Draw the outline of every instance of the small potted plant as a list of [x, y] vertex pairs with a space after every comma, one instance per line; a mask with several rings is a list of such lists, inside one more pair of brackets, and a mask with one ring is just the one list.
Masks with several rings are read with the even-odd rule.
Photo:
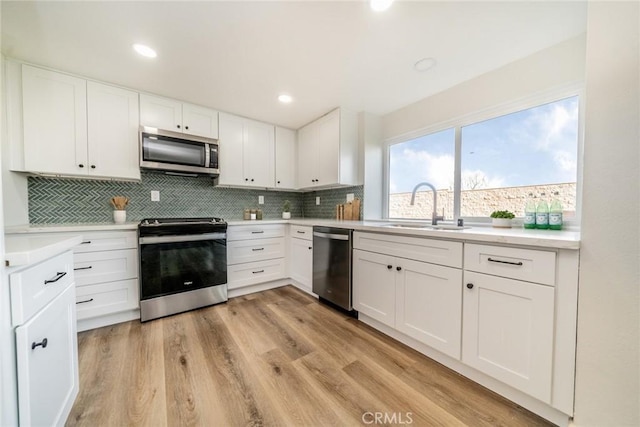
[[492, 226], [498, 228], [512, 228], [512, 220], [515, 216], [513, 213], [507, 210], [502, 211], [496, 211], [492, 212], [490, 216], [492, 219]]
[[291, 207], [291, 203], [289, 200], [285, 200], [283, 204], [283, 208], [282, 217], [284, 219], [290, 219], [291, 217], [291, 211], [290, 213]]

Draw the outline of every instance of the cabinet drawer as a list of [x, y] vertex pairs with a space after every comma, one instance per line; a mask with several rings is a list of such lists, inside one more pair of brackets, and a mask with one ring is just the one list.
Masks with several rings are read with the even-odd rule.
[[456, 242], [432, 239], [370, 233], [354, 232], [354, 248], [379, 253], [410, 259], [453, 267], [462, 268], [462, 243]]
[[227, 242], [227, 258], [230, 265], [241, 263], [278, 258], [283, 258], [285, 255], [284, 238], [274, 238], [270, 239], [262, 239]]
[[272, 260], [254, 262], [228, 266], [228, 289], [233, 289], [254, 284], [266, 282], [279, 279], [286, 277], [285, 270], [285, 260], [281, 258]]
[[80, 287], [76, 289], [76, 305], [77, 319], [81, 320], [111, 314], [127, 310], [135, 309], [139, 307], [139, 295], [138, 291], [139, 287], [137, 279], [120, 281]]
[[313, 228], [308, 226], [291, 225], [290, 232], [291, 237], [303, 239], [308, 240], [313, 240]]
[[285, 224], [273, 224], [255, 225], [251, 225], [229, 226], [227, 230], [227, 240], [230, 241], [245, 240], [263, 238], [285, 237]]
[[22, 271], [14, 273], [9, 276], [11, 292], [11, 303], [12, 321], [14, 326], [22, 324], [53, 299], [74, 281], [73, 262], [73, 253], [68, 251]]
[[137, 249], [127, 249], [125, 250], [118, 250], [99, 252], [78, 253], [74, 255], [74, 272], [77, 286], [82, 286], [128, 279], [138, 278], [138, 262]]
[[81, 253], [101, 251], [137, 248], [138, 244], [136, 231], [116, 231], [112, 232], [95, 232], [81, 233], [83, 237], [83, 242], [74, 249], [74, 253]]
[[487, 245], [465, 244], [465, 258], [464, 269], [483, 273], [553, 286], [555, 282], [556, 252], [493, 246]]

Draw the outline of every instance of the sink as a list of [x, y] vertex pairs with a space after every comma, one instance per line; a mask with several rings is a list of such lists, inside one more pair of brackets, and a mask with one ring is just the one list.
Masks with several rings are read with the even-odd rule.
[[424, 229], [433, 230], [450, 230], [454, 231], [457, 230], [470, 229], [470, 226], [459, 226], [451, 224], [452, 225], [446, 224], [432, 225], [410, 224], [389, 224], [384, 227], [395, 228], [418, 229], [426, 230]]

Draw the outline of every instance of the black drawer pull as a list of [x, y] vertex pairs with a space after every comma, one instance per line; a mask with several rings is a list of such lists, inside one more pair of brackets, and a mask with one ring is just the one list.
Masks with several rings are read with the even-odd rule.
[[302, 234], [306, 234], [306, 232], [304, 231], [297, 230], [297, 233]]
[[92, 242], [90, 241], [82, 241], [81, 244], [89, 244]]
[[86, 267], [74, 268], [74, 271], [85, 270], [92, 269], [92, 266], [90, 266]]
[[401, 271], [402, 269], [402, 267], [398, 266], [396, 268], [397, 271]]
[[36, 347], [41, 346], [43, 347], [41, 348], [46, 348], [48, 344], [48, 342], [47, 338], [45, 338], [39, 343], [33, 342], [31, 348], [33, 351]]
[[468, 289], [473, 289], [474, 285], [471, 283], [467, 283], [466, 286]]
[[253, 231], [250, 233], [255, 234], [261, 234], [265, 232], [263, 231]]
[[264, 247], [260, 248], [252, 248], [252, 251], [261, 251], [265, 249]]
[[53, 283], [58, 281], [59, 280], [67, 274], [66, 272], [58, 272], [56, 276], [54, 278], [45, 280], [44, 283], [45, 284]]
[[312, 250], [312, 247], [308, 247], [309, 250]]
[[265, 270], [260, 270], [256, 271], [251, 272], [254, 274], [264, 273]]
[[487, 261], [492, 262], [506, 264], [520, 266], [524, 265], [523, 264], [523, 262], [513, 262], [500, 260], [496, 260], [489, 257]]
[[94, 299], [92, 298], [88, 300], [80, 301], [76, 302], [76, 306], [78, 304], [88, 303], [93, 301]]

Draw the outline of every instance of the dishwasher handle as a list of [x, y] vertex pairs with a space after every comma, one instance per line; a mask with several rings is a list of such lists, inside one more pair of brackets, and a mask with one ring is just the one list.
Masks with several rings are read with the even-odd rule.
[[349, 237], [351, 236], [344, 234], [324, 233], [315, 231], [313, 233], [314, 237], [318, 237], [330, 239], [335, 240], [340, 240], [347, 241], [351, 238]]

